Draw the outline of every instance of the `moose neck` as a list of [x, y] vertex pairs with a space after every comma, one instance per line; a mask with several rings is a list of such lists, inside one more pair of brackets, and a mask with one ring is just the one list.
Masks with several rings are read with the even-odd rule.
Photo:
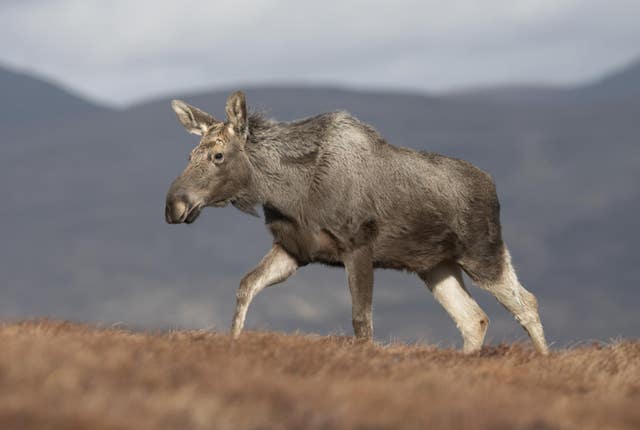
[[274, 207], [290, 216], [301, 219], [303, 207], [302, 203], [307, 196], [312, 177], [319, 146], [315, 139], [310, 138], [305, 122], [283, 123], [265, 119], [258, 115], [252, 115], [249, 119], [250, 136], [245, 147], [246, 153], [252, 166], [252, 183], [246, 197], [254, 204]]

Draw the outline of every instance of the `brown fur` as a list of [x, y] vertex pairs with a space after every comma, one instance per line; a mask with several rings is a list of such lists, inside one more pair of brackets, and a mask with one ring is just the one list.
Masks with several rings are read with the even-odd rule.
[[40, 321], [0, 325], [0, 429], [15, 430], [69, 429], [73, 430], [182, 429], [279, 429], [283, 430], [358, 429], [573, 429], [590, 430], [611, 429], [630, 430], [640, 428], [640, 341], [564, 348], [545, 358], [520, 345], [486, 347], [471, 357], [452, 350], [420, 345], [364, 343], [350, 338], [335, 336], [311, 336], [248, 332], [236, 342], [226, 334], [213, 331], [175, 331], [151, 334], [118, 329], [101, 329], [62, 322]]

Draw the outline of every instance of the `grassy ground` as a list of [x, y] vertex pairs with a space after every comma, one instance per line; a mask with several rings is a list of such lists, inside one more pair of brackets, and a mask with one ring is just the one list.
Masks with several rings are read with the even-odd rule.
[[640, 342], [622, 342], [606, 346], [591, 346], [553, 352], [550, 357], [540, 357], [523, 345], [488, 347], [475, 356], [464, 356], [460, 352], [425, 346], [363, 344], [344, 337], [327, 337], [247, 332], [235, 343], [225, 334], [200, 331], [180, 331], [152, 334], [115, 329], [101, 329], [62, 322], [40, 321], [0, 325], [0, 429], [290, 429], [405, 428], [428, 429], [640, 429]]

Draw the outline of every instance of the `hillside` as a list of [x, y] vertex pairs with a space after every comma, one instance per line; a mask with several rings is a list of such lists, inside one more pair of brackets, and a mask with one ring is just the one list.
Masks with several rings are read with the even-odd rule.
[[[65, 110], [74, 100], [59, 101], [47, 91], [35, 91], [37, 98], [19, 118], [28, 122], [0, 130], [0, 238], [0, 271], [3, 283], [0, 292], [0, 318], [48, 317], [106, 322], [123, 321], [135, 327], [227, 328], [232, 316], [236, 288], [241, 277], [262, 258], [272, 241], [262, 222], [232, 209], [209, 209], [191, 226], [167, 226], [164, 221], [164, 200], [168, 186], [185, 165], [189, 151], [197, 141], [178, 124], [167, 99], [153, 100], [121, 111], [101, 110], [84, 117], [85, 108]], [[467, 159], [492, 174], [496, 181], [502, 209], [503, 232], [523, 284], [538, 296], [542, 318], [550, 341], [565, 345], [580, 339], [634, 338], [639, 335], [640, 275], [638, 213], [640, 209], [640, 128], [640, 98], [601, 102], [580, 100], [560, 106], [551, 94], [529, 104], [529, 91], [504, 104], [485, 95], [475, 100], [381, 91], [360, 91], [331, 87], [244, 87], [250, 106], [282, 121], [344, 108], [375, 127], [393, 144]], [[315, 266], [303, 268], [282, 286], [271, 288], [257, 297], [248, 316], [248, 327], [319, 333], [351, 333], [350, 301], [343, 270]], [[376, 339], [419, 340], [450, 345], [460, 339], [454, 324], [415, 276], [378, 270], [374, 295]], [[485, 292], [469, 288], [492, 320], [487, 337], [494, 342], [523, 338], [524, 333], [510, 315]], [[176, 96], [223, 116], [227, 88]], [[633, 73], [615, 73], [616, 88], [625, 87], [630, 95], [637, 86]], [[4, 93], [5, 108], [21, 101], [19, 92]], [[38, 112], [50, 114], [49, 122], [34, 121]]]
[[577, 91], [583, 94], [584, 98], [594, 101], [637, 100], [640, 96], [640, 59], [636, 59], [628, 64], [606, 75], [594, 82], [578, 88]]
[[0, 92], [3, 102], [0, 106], [0, 133], [4, 134], [12, 130], [25, 132], [25, 127], [33, 127], [37, 125], [50, 127], [57, 122], [83, 119], [97, 113], [103, 113], [110, 110], [87, 100], [58, 85], [25, 73], [0, 66]]
[[449, 98], [457, 100], [476, 101], [503, 104], [510, 104], [549, 105], [558, 104], [565, 106], [573, 104], [593, 104], [612, 103], [620, 105], [627, 103], [637, 103], [640, 97], [640, 59], [636, 59], [614, 70], [595, 80], [578, 85], [572, 85], [512, 84], [456, 90], [445, 95]]
[[549, 357], [541, 357], [518, 345], [489, 348], [474, 356], [465, 356], [458, 352], [419, 345], [358, 343], [349, 338], [294, 335], [251, 331], [234, 343], [226, 334], [204, 331], [172, 331], [153, 334], [114, 328], [102, 329], [62, 322], [38, 321], [0, 325], [0, 428], [7, 429], [193, 429], [342, 429], [354, 428], [401, 429], [420, 428], [463, 429], [637, 429], [640, 425], [640, 342], [626, 342], [578, 347], [553, 352]]

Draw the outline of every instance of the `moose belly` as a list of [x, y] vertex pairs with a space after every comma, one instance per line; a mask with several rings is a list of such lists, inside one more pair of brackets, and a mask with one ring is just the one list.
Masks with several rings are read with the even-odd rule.
[[267, 224], [275, 242], [282, 246], [286, 251], [297, 259], [300, 265], [317, 262], [333, 265], [341, 265], [340, 256], [340, 250], [338, 245], [334, 238], [328, 233], [322, 230], [314, 231], [309, 231], [300, 229], [293, 223], [281, 220]]
[[374, 267], [414, 271], [428, 270], [446, 259], [454, 259], [460, 254], [461, 248], [457, 235], [445, 223], [437, 221], [425, 222], [379, 228], [375, 222], [364, 222], [354, 236], [342, 241], [326, 229], [311, 229], [302, 226], [295, 220], [272, 208], [265, 207], [266, 224], [274, 238], [275, 242], [282, 246], [287, 252], [297, 259], [300, 265], [316, 262], [332, 265], [342, 266], [342, 256], [349, 246], [370, 243], [373, 247]]
[[296, 220], [274, 207], [269, 205], [263, 206], [266, 225], [274, 238], [274, 241], [284, 248], [287, 252], [297, 259], [299, 264], [302, 265], [314, 262], [320, 262], [333, 265], [340, 265], [340, 248], [337, 242], [330, 233], [320, 229], [311, 229], [301, 226]]
[[431, 269], [444, 260], [455, 260], [461, 252], [461, 245], [456, 234], [445, 225], [424, 225], [406, 229], [401, 232], [384, 230], [379, 234], [374, 247], [374, 267], [413, 271], [417, 272]]

